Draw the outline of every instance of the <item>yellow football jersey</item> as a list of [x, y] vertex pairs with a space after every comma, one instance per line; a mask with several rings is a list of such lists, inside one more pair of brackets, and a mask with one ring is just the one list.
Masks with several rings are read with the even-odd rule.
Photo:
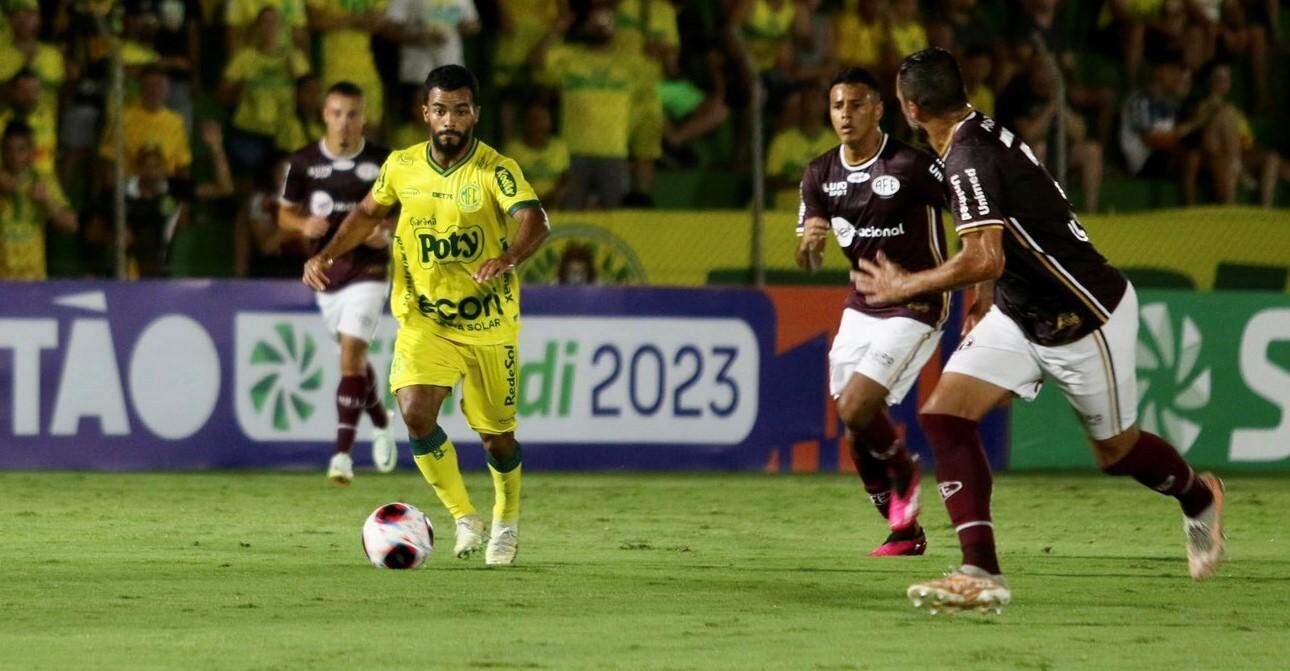
[[476, 139], [464, 157], [445, 169], [433, 162], [428, 141], [394, 152], [388, 157], [371, 192], [377, 202], [387, 206], [402, 205], [393, 243], [394, 268], [390, 310], [402, 327], [422, 329], [461, 343], [484, 345], [513, 343], [519, 335], [520, 291], [517, 275], [512, 271], [481, 285], [471, 276], [486, 261], [496, 257], [508, 247], [513, 230], [511, 215], [521, 208], [540, 205], [537, 197], [515, 161]]

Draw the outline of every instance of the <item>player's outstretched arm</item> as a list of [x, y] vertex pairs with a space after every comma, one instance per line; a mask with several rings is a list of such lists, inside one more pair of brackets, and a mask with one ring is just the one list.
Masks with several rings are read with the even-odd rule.
[[476, 282], [485, 282], [495, 278], [516, 267], [535, 253], [550, 233], [550, 225], [546, 213], [539, 205], [520, 208], [513, 215], [519, 225], [514, 243], [497, 257], [486, 261], [480, 266], [474, 275]]
[[320, 252], [305, 263], [302, 280], [305, 284], [318, 291], [325, 290], [328, 282], [325, 272], [336, 257], [349, 252], [364, 242], [385, 219], [392, 207], [380, 204], [369, 193], [354, 210], [348, 214], [331, 240]]
[[870, 304], [876, 306], [897, 304], [919, 295], [957, 289], [977, 283], [996, 280], [1003, 274], [1005, 260], [1002, 243], [1002, 228], [990, 227], [966, 232], [961, 236], [964, 246], [962, 250], [946, 262], [934, 268], [914, 273], [909, 272], [879, 253], [876, 263], [862, 259], [858, 262], [860, 270], [852, 272], [853, 282]]
[[820, 217], [811, 217], [805, 221], [795, 258], [797, 265], [802, 269], [814, 272], [822, 266], [823, 260], [823, 250], [827, 237], [831, 230], [829, 223]]

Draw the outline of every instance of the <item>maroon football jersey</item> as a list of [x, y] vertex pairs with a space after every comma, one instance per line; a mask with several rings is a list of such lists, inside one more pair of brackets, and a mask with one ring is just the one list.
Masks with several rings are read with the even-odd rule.
[[[313, 243], [310, 253], [315, 254], [333, 238], [343, 220], [366, 196], [377, 177], [389, 151], [366, 141], [357, 153], [346, 156], [332, 156], [321, 140], [292, 154], [288, 159], [288, 169], [282, 189], [282, 201], [292, 204], [303, 204], [308, 216], [326, 217], [330, 225], [327, 234]], [[327, 272], [329, 292], [338, 290], [355, 281], [386, 281], [390, 255], [388, 247], [374, 248], [361, 243], [357, 248], [336, 258]]]
[[[880, 250], [891, 260], [911, 272], [934, 268], [946, 259], [946, 247], [941, 220], [944, 193], [942, 168], [935, 157], [889, 136], [884, 136], [883, 144], [875, 157], [860, 165], [847, 165], [841, 145], [815, 159], [808, 166], [801, 184], [801, 202], [797, 230], [802, 235], [807, 220], [818, 217], [830, 222], [835, 238], [855, 270], [859, 259], [874, 260]], [[845, 306], [879, 318], [907, 317], [939, 328], [946, 318], [949, 304], [949, 292], [917, 296], [902, 304], [880, 307], [870, 306], [853, 285]]]
[[950, 208], [959, 234], [987, 227], [1003, 227], [1004, 274], [995, 284], [994, 303], [1018, 324], [1031, 341], [1047, 346], [1070, 343], [1092, 332], [1106, 322], [1124, 294], [1128, 280], [1095, 249], [1072, 211], [1064, 192], [1021, 139], [989, 117], [974, 111], [955, 128], [945, 160]]

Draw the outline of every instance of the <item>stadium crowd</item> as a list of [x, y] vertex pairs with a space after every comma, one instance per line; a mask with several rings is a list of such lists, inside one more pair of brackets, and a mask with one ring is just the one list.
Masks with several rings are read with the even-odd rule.
[[[439, 0], [0, 0], [0, 126], [3, 130], [3, 162], [0, 166], [0, 280], [45, 278], [46, 228], [59, 231], [76, 259], [58, 272], [80, 276], [111, 274], [115, 158], [123, 159], [131, 276], [166, 276], [174, 232], [197, 215], [226, 223], [236, 275], [298, 276], [304, 242], [280, 231], [273, 219], [283, 156], [322, 136], [321, 91], [344, 79], [364, 88], [372, 139], [399, 148], [426, 139], [417, 95], [425, 73], [438, 64], [465, 63], [484, 82], [482, 138], [516, 159], [545, 202], [567, 209], [653, 206], [657, 171], [698, 171], [734, 175], [741, 186], [731, 207], [747, 203], [753, 91], [763, 91], [767, 176], [776, 206], [796, 207], [796, 184], [808, 160], [835, 144], [822, 88], [837, 67], [864, 66], [889, 85], [901, 56], [933, 44], [955, 52], [962, 64], [973, 105], [1015, 130], [1054, 171], [1065, 170], [1081, 211], [1103, 210], [1104, 177], [1176, 186], [1181, 204], [1248, 201], [1272, 206], [1290, 168], [1279, 156], [1289, 145], [1281, 73], [1270, 64], [1284, 61], [1279, 0]], [[111, 98], [113, 34], [120, 34], [126, 89], [118, 148]], [[886, 128], [908, 138], [889, 89]]]

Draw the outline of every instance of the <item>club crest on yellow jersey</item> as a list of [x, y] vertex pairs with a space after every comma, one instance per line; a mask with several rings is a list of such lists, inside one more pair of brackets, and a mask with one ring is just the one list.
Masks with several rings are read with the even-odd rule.
[[471, 213], [478, 211], [482, 206], [483, 201], [481, 189], [475, 183], [467, 183], [461, 189], [458, 195], [457, 202], [457, 206], [462, 212]]

